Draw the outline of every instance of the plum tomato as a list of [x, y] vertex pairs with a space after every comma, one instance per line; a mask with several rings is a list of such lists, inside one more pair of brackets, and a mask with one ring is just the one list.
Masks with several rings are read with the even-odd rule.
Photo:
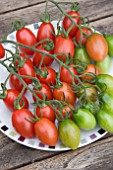
[[4, 58], [5, 54], [5, 50], [2, 44], [0, 44], [0, 59]]

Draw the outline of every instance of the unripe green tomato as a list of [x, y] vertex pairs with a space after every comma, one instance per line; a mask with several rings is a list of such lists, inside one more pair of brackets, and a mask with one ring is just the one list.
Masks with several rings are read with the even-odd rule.
[[113, 94], [109, 93], [105, 91], [100, 97], [100, 99], [99, 99], [103, 105], [104, 108], [110, 112], [113, 113]]
[[113, 35], [105, 35], [105, 38], [107, 42], [108, 46], [108, 54], [111, 56], [113, 56]]

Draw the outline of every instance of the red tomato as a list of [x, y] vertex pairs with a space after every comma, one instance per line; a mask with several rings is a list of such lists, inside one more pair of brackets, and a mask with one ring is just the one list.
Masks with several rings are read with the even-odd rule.
[[[37, 40], [35, 36], [31, 30], [27, 28], [23, 28], [21, 29], [16, 32], [16, 36], [17, 42], [18, 42], [31, 47], [35, 45], [37, 42]], [[33, 55], [34, 51], [30, 50], [26, 48], [20, 47], [20, 50], [24, 53], [28, 55]]]
[[53, 40], [54, 42], [55, 35], [55, 31], [53, 26], [52, 23], [48, 22], [46, 23], [42, 23], [39, 28], [37, 34], [37, 38], [38, 42], [42, 40], [47, 39], [47, 38]]
[[[57, 56], [58, 59], [63, 61], [64, 63], [66, 60], [66, 56], [64, 56], [67, 55], [67, 57], [72, 57], [73, 58], [74, 57], [74, 53], [75, 47], [73, 42], [71, 38], [70, 37], [66, 38], [63, 37], [59, 35], [59, 37], [58, 35], [55, 39], [54, 50], [54, 54], [56, 54], [63, 53]], [[66, 54], [64, 55], [62, 54]]]
[[39, 140], [43, 143], [50, 146], [55, 146], [58, 140], [58, 131], [56, 127], [53, 122], [46, 118], [41, 118], [40, 120], [36, 122], [34, 127], [35, 133]]
[[[37, 78], [41, 81], [39, 82], [49, 85], [47, 84], [52, 85], [56, 85], [56, 74], [55, 70], [50, 67], [46, 67], [47, 75], [47, 77], [44, 77], [40, 75], [37, 75]], [[43, 71], [46, 69], [43, 67], [40, 69]]]
[[[37, 91], [34, 87], [33, 90], [36, 90], [36, 94], [38, 97], [39, 98], [42, 100], [44, 99], [43, 95], [45, 95], [47, 98], [47, 100], [52, 100], [53, 98], [53, 94], [49, 86], [45, 84], [41, 83], [42, 87], [38, 90]], [[36, 98], [33, 96], [34, 101], [36, 101]]]
[[[18, 97], [20, 93], [17, 91], [12, 89], [8, 89], [6, 92], [6, 98], [3, 99], [4, 103], [6, 106], [10, 111], [14, 111], [15, 110], [14, 106], [14, 102]], [[27, 109], [29, 105], [27, 98], [24, 96], [22, 96], [22, 101], [20, 101], [20, 105], [21, 107], [23, 101], [24, 103], [24, 107], [22, 107]], [[20, 109], [19, 107], [18, 109]]]
[[[76, 42], [79, 43], [80, 41], [81, 36], [82, 34], [81, 44], [84, 46], [87, 40], [87, 37], [82, 33], [81, 33], [80, 29], [78, 29], [75, 35]], [[82, 30], [82, 31], [88, 35], [91, 35], [92, 33], [92, 31], [88, 29], [83, 27]]]
[[[81, 20], [79, 16], [81, 15], [77, 12], [75, 11], [68, 11], [70, 12], [66, 13], [72, 17], [76, 17], [77, 18], [72, 18], [72, 19], [76, 24], [80, 24], [81, 22]], [[72, 24], [72, 22], [69, 18], [65, 16], [63, 20], [63, 26], [66, 31], [69, 29]], [[78, 27], [75, 25], [73, 25], [73, 26], [70, 32], [69, 31], [69, 36], [73, 37], [75, 34]]]
[[[33, 62], [34, 66], [38, 66], [37, 67], [39, 66], [41, 61], [43, 57], [43, 55], [41, 53], [35, 52], [33, 56]], [[44, 56], [44, 59], [42, 63], [42, 68], [44, 66], [48, 66], [52, 64], [53, 60], [54, 59], [48, 56]], [[37, 48], [37, 50], [41, 50], [41, 51], [46, 53], [49, 54], [53, 54], [53, 51], [49, 51], [45, 50], [43, 46], [41, 45], [40, 44]]]
[[[67, 83], [72, 84], [72, 76], [68, 70], [63, 66], [62, 65], [60, 72], [60, 79], [62, 82], [66, 82]], [[76, 70], [73, 66], [75, 65], [71, 64], [68, 66], [70, 66], [70, 70], [74, 75], [78, 75], [77, 71]], [[74, 82], [77, 83], [78, 82], [76, 78], [74, 78]]]
[[21, 136], [29, 138], [34, 138], [35, 135], [34, 130], [34, 124], [31, 120], [30, 122], [30, 118], [34, 118], [33, 114], [28, 110], [26, 109], [21, 109], [19, 110], [15, 110], [12, 115], [12, 122], [13, 126], [15, 129]]
[[42, 108], [37, 106], [36, 109], [36, 113], [39, 118], [43, 118], [41, 117], [46, 118], [52, 121], [53, 122], [54, 122], [56, 118], [54, 109], [50, 106], [45, 106]]
[[87, 67], [83, 74], [84, 76], [82, 78], [82, 80], [86, 79], [87, 80], [91, 80], [92, 78], [92, 76], [88, 75], [85, 76], [85, 74], [92, 73], [96, 74], [97, 75], [102, 74], [102, 72], [98, 66], [91, 64], [87, 64]]
[[57, 100], [61, 100], [73, 105], [74, 105], [75, 101], [76, 101], [76, 97], [72, 89], [67, 83], [63, 82], [62, 81], [62, 86], [58, 88], [53, 89], [53, 98]]
[[2, 59], [5, 55], [5, 50], [2, 44], [0, 44], [0, 59]]
[[108, 45], [104, 37], [100, 34], [94, 33], [96, 34], [92, 34], [87, 40], [86, 45], [86, 49], [90, 57], [95, 61], [99, 62], [103, 60], [105, 60], [103, 59], [107, 56], [108, 52]]

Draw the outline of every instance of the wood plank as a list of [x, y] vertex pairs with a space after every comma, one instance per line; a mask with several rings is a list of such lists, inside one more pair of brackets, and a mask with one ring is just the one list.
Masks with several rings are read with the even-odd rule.
[[62, 153], [51, 158], [46, 159], [42, 161], [33, 163], [24, 167], [16, 169], [19, 170], [30, 170], [34, 169], [39, 170], [56, 170], [54, 169], [67, 170], [94, 170], [98, 169], [102, 170], [106, 169], [107, 170], [112, 170], [113, 168], [113, 146], [113, 136], [111, 136], [111, 137], [97, 142], [82, 148], [74, 151], [70, 151]]

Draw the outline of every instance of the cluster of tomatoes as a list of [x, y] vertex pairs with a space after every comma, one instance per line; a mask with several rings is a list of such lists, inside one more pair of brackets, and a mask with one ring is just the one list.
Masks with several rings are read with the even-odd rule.
[[[34, 138], [36, 135], [43, 143], [51, 146], [55, 146], [59, 136], [63, 144], [73, 149], [77, 148], [80, 142], [80, 128], [86, 130], [90, 130], [95, 128], [97, 122], [101, 127], [110, 132], [113, 132], [113, 113], [112, 115], [113, 108], [112, 104], [113, 100], [112, 91], [113, 93], [113, 77], [107, 74], [102, 74], [109, 70], [111, 60], [108, 54], [113, 55], [113, 36], [106, 36], [106, 38], [85, 26], [81, 26], [81, 19], [80, 14], [76, 11], [69, 11], [63, 19], [62, 26], [64, 32], [57, 35], [55, 35], [55, 29], [51, 22], [47, 21], [41, 23], [37, 33], [37, 38], [30, 29], [25, 27], [18, 30], [17, 29], [16, 36], [17, 43], [20, 50], [20, 54], [12, 56], [13, 58], [13, 69], [8, 69], [10, 73], [9, 81], [11, 89], [6, 89], [2, 83], [3, 93], [2, 97], [6, 106], [12, 113], [12, 124], [17, 132], [23, 136], [29, 138]], [[31, 91], [35, 109], [35, 115], [29, 109], [29, 101], [24, 95], [28, 89]], [[59, 72], [56, 72], [51, 66], [54, 60], [59, 63]], [[4, 60], [5, 52], [4, 47], [0, 43], [0, 58]], [[83, 105], [76, 109], [76, 103], [78, 99]], [[56, 127], [55, 122], [56, 118], [58, 121], [58, 127]], [[1, 64], [6, 61], [1, 60]], [[52, 41], [52, 49], [50, 45]], [[94, 64], [91, 64], [92, 60]], [[100, 102], [102, 106], [100, 108]], [[76, 42], [76, 46], [74, 42]]]

